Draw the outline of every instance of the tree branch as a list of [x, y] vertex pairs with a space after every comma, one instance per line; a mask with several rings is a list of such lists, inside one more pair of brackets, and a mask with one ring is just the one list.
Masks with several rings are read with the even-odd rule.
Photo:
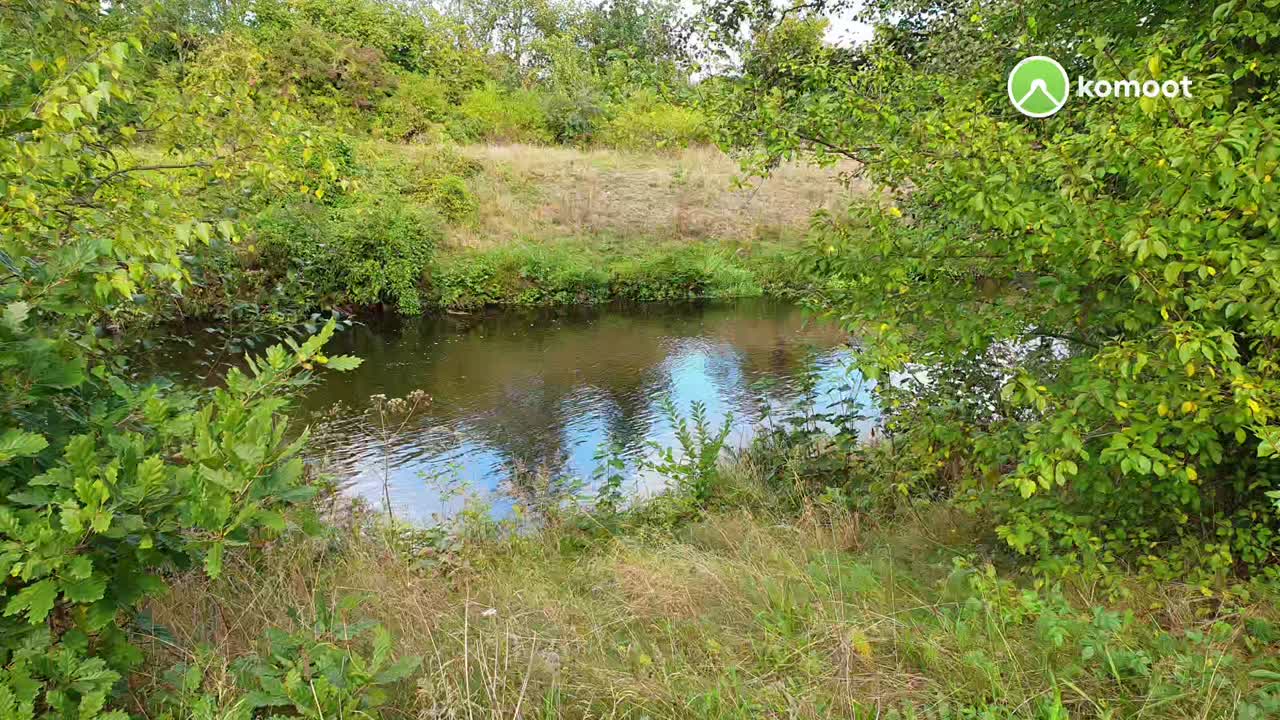
[[856, 161], [865, 165], [868, 161], [856, 153], [863, 152], [874, 152], [880, 150], [880, 146], [863, 146], [851, 148], [846, 148], [835, 145], [820, 138], [809, 136], [802, 133], [797, 133], [797, 137], [809, 143], [820, 146], [830, 151]]

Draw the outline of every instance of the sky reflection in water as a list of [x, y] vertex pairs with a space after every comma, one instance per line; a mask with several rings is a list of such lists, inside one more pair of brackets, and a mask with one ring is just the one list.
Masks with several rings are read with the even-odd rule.
[[[660, 412], [659, 399], [668, 395], [686, 415], [692, 402], [701, 401], [716, 427], [732, 412], [731, 447], [743, 447], [760, 425], [762, 403], [780, 411], [795, 407], [803, 395], [800, 377], [811, 368], [816, 374], [817, 407], [820, 411], [851, 396], [837, 387], [852, 383], [866, 408], [867, 390], [846, 368], [845, 336], [828, 323], [808, 318], [794, 306], [763, 299], [736, 302], [575, 308], [536, 312], [508, 311], [479, 315], [377, 321], [350, 329], [336, 337], [327, 352], [357, 354], [366, 360], [357, 372], [330, 375], [306, 394], [304, 410], [317, 417], [328, 410], [328, 420], [315, 422], [312, 459], [339, 479], [342, 486], [380, 508], [383, 502], [384, 449], [391, 502], [397, 518], [423, 522], [458, 511], [464, 501], [446, 489], [462, 484], [474, 491], [495, 491], [516, 477], [591, 479], [600, 449], [615, 444], [625, 450], [629, 493], [650, 493], [662, 488], [662, 479], [636, 471], [636, 460], [654, 452], [649, 443], [674, 444], [673, 429]], [[384, 446], [378, 426], [367, 412], [372, 394], [402, 397], [417, 389], [427, 392], [433, 400]], [[501, 493], [489, 495], [495, 514], [509, 513], [513, 500]]]

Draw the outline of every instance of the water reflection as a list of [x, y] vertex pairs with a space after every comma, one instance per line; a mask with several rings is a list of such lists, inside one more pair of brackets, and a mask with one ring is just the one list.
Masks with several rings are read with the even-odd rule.
[[[662, 481], [635, 471], [636, 460], [652, 450], [648, 443], [672, 444], [672, 429], [658, 409], [659, 399], [668, 394], [683, 412], [700, 400], [717, 426], [732, 412], [731, 446], [742, 446], [760, 421], [762, 407], [787, 408], [798, 402], [805, 370], [816, 369], [820, 409], [842, 399], [834, 389], [844, 381], [845, 336], [829, 324], [810, 320], [795, 306], [763, 300], [728, 303], [587, 307], [535, 312], [506, 311], [480, 315], [378, 320], [338, 334], [327, 352], [358, 354], [365, 362], [356, 372], [328, 375], [302, 400], [305, 412], [330, 418], [316, 427], [315, 460], [337, 475], [350, 491], [382, 506], [384, 471], [395, 516], [416, 521], [456, 511], [462, 501], [442, 489], [451, 481], [490, 491], [519, 474], [590, 479], [601, 447], [621, 447], [634, 493], [652, 492]], [[416, 389], [430, 394], [432, 401], [387, 442], [368, 412], [371, 396], [404, 397]], [[506, 512], [511, 501], [498, 499], [494, 511]]]

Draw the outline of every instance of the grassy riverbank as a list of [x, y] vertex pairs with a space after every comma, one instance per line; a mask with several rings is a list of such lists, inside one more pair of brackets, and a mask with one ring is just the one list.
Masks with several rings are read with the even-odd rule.
[[424, 145], [352, 140], [330, 149], [329, 163], [340, 165], [350, 183], [310, 189], [310, 199], [269, 205], [256, 216], [244, 242], [217, 245], [216, 261], [197, 269], [198, 289], [187, 302], [189, 315], [218, 317], [230, 308], [252, 306], [284, 318], [334, 306], [354, 311], [381, 305], [411, 314], [428, 310], [467, 310], [492, 305], [536, 305], [794, 294], [803, 290], [805, 261], [798, 252], [813, 212], [843, 207], [860, 188], [837, 180], [853, 168], [843, 165], [827, 169], [786, 163], [770, 179], [741, 180], [737, 163], [714, 147], [695, 147], [662, 154], [530, 145]]
[[493, 305], [523, 305], [588, 304], [614, 300], [655, 301], [688, 299], [753, 297], [766, 294], [788, 296], [802, 291], [806, 280], [790, 245], [778, 242], [724, 242], [711, 240], [688, 243], [619, 236], [597, 236], [537, 242], [519, 241], [491, 249], [450, 251], [438, 254], [427, 278], [427, 296], [430, 306], [451, 309], [469, 309]]
[[[515, 144], [462, 146], [448, 152], [463, 184], [463, 211], [452, 214], [426, 280], [428, 305], [451, 309], [468, 309], [491, 305], [532, 305], [734, 297], [795, 293], [804, 283], [792, 252], [801, 242], [813, 211], [844, 207], [857, 186], [844, 187], [837, 180], [852, 167], [821, 168], [789, 163], [769, 178], [743, 182], [736, 162], [713, 147], [685, 148], [662, 154]], [[441, 162], [439, 149], [371, 142], [370, 152], [398, 158], [392, 164], [402, 167]], [[422, 196], [423, 201], [440, 205], [439, 195]]]
[[[454, 541], [438, 553], [403, 537], [394, 542], [360, 522], [315, 538], [282, 542], [232, 560], [217, 582], [193, 573], [153, 606], [154, 619], [172, 634], [168, 644], [149, 645], [160, 667], [177, 658], [202, 666], [206, 684], [235, 697], [231, 662], [263, 647], [263, 633], [276, 627], [309, 635], [344, 597], [360, 596], [364, 603], [342, 614], [344, 623], [370, 618], [391, 629], [397, 655], [422, 657], [421, 673], [393, 687], [382, 716], [428, 718], [593, 717], [646, 718], [877, 717], [982, 718], [1261, 718], [1280, 707], [1274, 653], [1280, 630], [1274, 597], [1223, 600], [1177, 583], [1152, 585], [1124, 575], [1040, 589], [1005, 564], [984, 520], [947, 504], [881, 502], [876, 513], [852, 512], [830, 492], [812, 496], [763, 475], [759, 465], [741, 459], [721, 473], [710, 510], [689, 515], [687, 503], [668, 496], [624, 515], [555, 514], [544, 531], [514, 536], [476, 517], [457, 526]], [[213, 651], [185, 657], [171, 649], [203, 646]]]

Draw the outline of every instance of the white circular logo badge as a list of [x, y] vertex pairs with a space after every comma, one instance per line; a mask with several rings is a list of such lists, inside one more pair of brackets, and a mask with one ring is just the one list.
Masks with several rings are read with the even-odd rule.
[[1008, 95], [1011, 103], [1018, 111], [1030, 117], [1037, 118], [1049, 117], [1059, 111], [1067, 101], [1069, 94], [1069, 78], [1064, 68], [1054, 59], [1044, 56], [1031, 56], [1020, 61], [1009, 73], [1007, 87]]

